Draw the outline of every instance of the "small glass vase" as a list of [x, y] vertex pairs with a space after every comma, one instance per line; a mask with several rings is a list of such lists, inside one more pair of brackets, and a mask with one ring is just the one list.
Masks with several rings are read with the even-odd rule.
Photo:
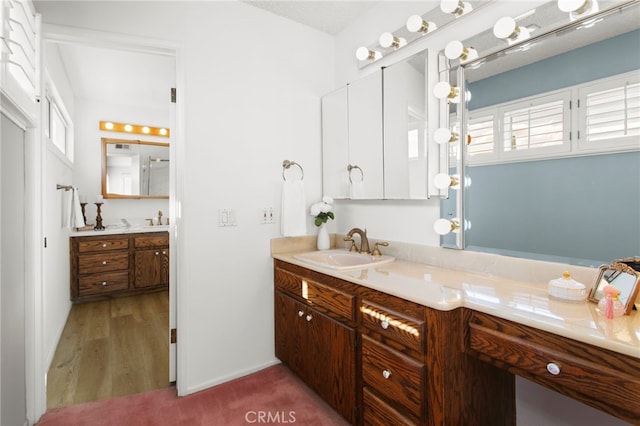
[[328, 231], [326, 225], [326, 223], [322, 223], [318, 229], [317, 244], [317, 249], [320, 250], [326, 250], [330, 248], [330, 239]]

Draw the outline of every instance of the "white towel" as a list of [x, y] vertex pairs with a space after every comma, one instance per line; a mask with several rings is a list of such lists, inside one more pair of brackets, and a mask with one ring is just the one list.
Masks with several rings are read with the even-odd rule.
[[284, 181], [282, 188], [281, 232], [283, 236], [299, 236], [306, 235], [306, 210], [304, 188], [303, 180], [296, 181]]
[[364, 189], [364, 182], [362, 181], [358, 181], [354, 182], [350, 182], [350, 199], [358, 199], [363, 198], [365, 194]]
[[65, 190], [63, 194], [63, 199], [62, 226], [66, 228], [79, 228], [85, 226], [82, 210], [80, 205], [79, 192], [77, 188], [73, 188], [72, 190]]

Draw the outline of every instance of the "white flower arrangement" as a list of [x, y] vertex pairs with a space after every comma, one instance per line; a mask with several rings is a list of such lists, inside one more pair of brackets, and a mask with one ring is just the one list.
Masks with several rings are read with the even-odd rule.
[[322, 201], [311, 205], [310, 210], [310, 214], [315, 217], [315, 225], [319, 227], [329, 219], [335, 219], [334, 213], [332, 211], [332, 205], [334, 201], [331, 197], [327, 196], [323, 196]]

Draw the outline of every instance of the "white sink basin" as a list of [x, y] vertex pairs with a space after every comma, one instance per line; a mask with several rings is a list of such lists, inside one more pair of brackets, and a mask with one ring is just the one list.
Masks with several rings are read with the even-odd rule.
[[317, 251], [298, 254], [292, 257], [307, 263], [338, 270], [359, 269], [377, 266], [388, 263], [393, 262], [395, 258], [387, 255], [375, 256], [368, 254], [354, 252], [350, 252], [344, 249], [333, 249], [331, 250]]

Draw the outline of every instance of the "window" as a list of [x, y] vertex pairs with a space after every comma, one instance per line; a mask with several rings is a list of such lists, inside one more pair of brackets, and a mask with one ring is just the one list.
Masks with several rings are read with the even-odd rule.
[[48, 74], [46, 74], [46, 81], [45, 85], [46, 89], [42, 124], [44, 129], [44, 133], [54, 149], [66, 157], [69, 161], [73, 162], [73, 131], [72, 122], [59, 94]]
[[640, 127], [640, 82], [637, 72], [615, 78], [597, 82], [580, 88], [579, 97], [581, 103], [580, 118], [581, 126], [579, 139], [581, 148], [585, 150], [597, 150], [607, 148], [639, 147]]
[[503, 151], [512, 151], [562, 145], [564, 141], [564, 107], [562, 99], [538, 104], [534, 103], [527, 107], [504, 112], [502, 116], [503, 124]]
[[493, 114], [482, 111], [474, 114], [470, 114], [468, 134], [472, 136], [468, 145], [468, 153], [470, 157], [478, 155], [487, 155], [495, 153], [495, 119]]

